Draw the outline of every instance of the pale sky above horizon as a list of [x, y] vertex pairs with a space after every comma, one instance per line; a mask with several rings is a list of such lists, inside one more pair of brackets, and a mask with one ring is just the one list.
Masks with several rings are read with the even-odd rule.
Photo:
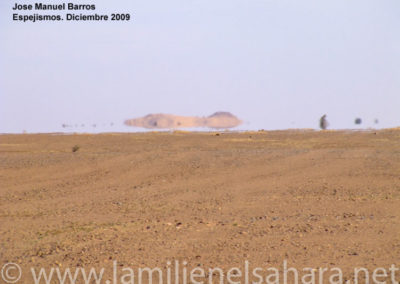
[[[134, 16], [131, 22], [61, 22], [23, 23], [13, 22], [11, 7], [18, 3], [35, 3], [35, 1], [0, 1], [0, 133], [42, 132], [135, 131], [140, 130], [122, 125], [125, 119], [143, 116], [150, 113], [167, 113], [181, 115], [207, 116], [217, 111], [230, 111], [246, 122], [238, 129], [263, 129], [318, 128], [318, 118], [325, 113], [332, 129], [400, 127], [400, 1], [396, 0], [212, 0], [153, 0], [139, 1], [117, 0], [113, 1], [89, 0], [84, 3], [97, 5], [95, 13], [102, 14], [120, 11]], [[363, 118], [363, 124], [356, 127], [353, 120], [357, 117]], [[63, 129], [63, 124], [87, 126]], [[374, 119], [379, 119], [379, 124], [374, 124]]]

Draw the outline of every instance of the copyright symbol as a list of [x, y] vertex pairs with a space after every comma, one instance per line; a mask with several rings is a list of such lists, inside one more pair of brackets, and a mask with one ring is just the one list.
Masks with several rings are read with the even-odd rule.
[[3, 280], [7, 283], [15, 283], [19, 281], [22, 275], [22, 272], [20, 266], [14, 263], [8, 263], [4, 264], [1, 270], [1, 276]]

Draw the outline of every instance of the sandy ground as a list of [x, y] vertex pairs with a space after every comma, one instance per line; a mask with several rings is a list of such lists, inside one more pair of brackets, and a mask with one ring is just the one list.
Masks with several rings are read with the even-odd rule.
[[[188, 261], [187, 267], [218, 267], [226, 269], [236, 266], [242, 267], [246, 259], [252, 267], [281, 267], [285, 259], [291, 267], [341, 267], [348, 278], [354, 266], [363, 266], [371, 270], [377, 267], [400, 266], [400, 130], [389, 130], [360, 132], [318, 131], [287, 131], [232, 133], [187, 133], [183, 132], [131, 134], [70, 135], [0, 135], [0, 266], [7, 262], [15, 262], [23, 268], [23, 277], [19, 283], [32, 283], [26, 269], [30, 267], [105, 267], [111, 270], [114, 260], [118, 260], [118, 268], [146, 266], [168, 268], [168, 261]], [[71, 150], [74, 145], [80, 146], [76, 153]]]

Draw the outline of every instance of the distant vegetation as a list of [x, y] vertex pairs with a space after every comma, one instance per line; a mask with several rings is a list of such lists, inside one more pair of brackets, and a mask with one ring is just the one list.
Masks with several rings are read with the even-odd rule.
[[329, 125], [327, 119], [326, 120], [327, 115], [325, 113], [320, 119], [320, 128], [323, 130], [327, 129], [328, 125]]

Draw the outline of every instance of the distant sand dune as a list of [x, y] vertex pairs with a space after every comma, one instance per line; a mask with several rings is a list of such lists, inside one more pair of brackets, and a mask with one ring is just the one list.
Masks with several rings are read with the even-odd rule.
[[240, 125], [242, 121], [232, 114], [228, 112], [217, 112], [207, 117], [198, 117], [180, 116], [169, 114], [150, 114], [140, 118], [126, 120], [125, 124], [129, 126], [141, 127], [151, 129], [163, 129], [186, 128], [200, 127], [219, 128], [232, 128]]

